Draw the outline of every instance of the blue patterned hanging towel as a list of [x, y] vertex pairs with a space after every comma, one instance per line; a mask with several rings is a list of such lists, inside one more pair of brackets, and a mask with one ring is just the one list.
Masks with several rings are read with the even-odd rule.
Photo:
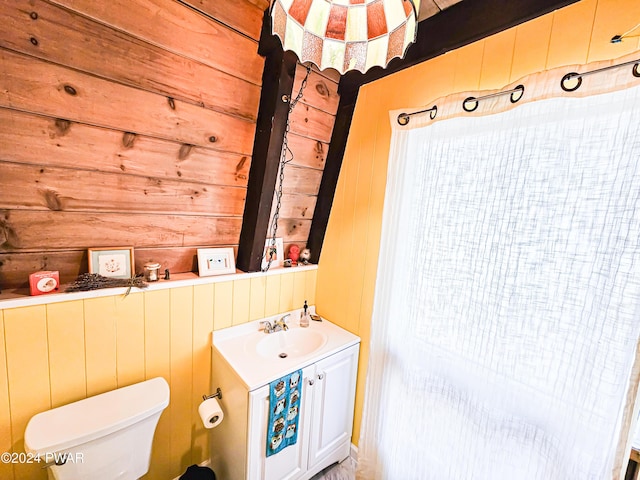
[[266, 456], [268, 457], [280, 451], [290, 445], [294, 445], [297, 441], [300, 412], [302, 369], [292, 373], [270, 383], [269, 394], [269, 415], [266, 445]]

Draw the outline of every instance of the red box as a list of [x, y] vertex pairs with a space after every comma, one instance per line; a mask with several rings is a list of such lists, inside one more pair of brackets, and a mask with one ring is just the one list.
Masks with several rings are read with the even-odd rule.
[[29, 275], [30, 295], [39, 295], [59, 292], [60, 283], [59, 278], [59, 271], [39, 271]]

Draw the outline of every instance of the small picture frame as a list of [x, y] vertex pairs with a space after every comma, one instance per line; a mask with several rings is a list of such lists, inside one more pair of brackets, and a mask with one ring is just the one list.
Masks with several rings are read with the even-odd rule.
[[271, 263], [270, 267], [279, 267], [283, 265], [284, 253], [283, 238], [275, 238], [275, 247], [272, 247], [272, 240], [274, 240], [270, 238], [265, 240], [265, 247], [263, 252], [262, 263], [262, 269], [266, 268], [269, 263], [269, 255], [271, 250], [274, 249]]
[[89, 273], [94, 273], [111, 278], [120, 278], [127, 279], [135, 276], [134, 265], [134, 247], [111, 247], [109, 248], [100, 248], [88, 249], [88, 261]]
[[198, 274], [200, 277], [207, 276], [220, 275], [234, 273], [236, 272], [233, 248], [229, 247], [223, 248], [203, 248], [197, 249], [198, 265]]

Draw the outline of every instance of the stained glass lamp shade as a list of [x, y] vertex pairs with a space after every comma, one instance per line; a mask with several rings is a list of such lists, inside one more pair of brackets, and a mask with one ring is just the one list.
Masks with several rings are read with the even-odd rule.
[[273, 0], [271, 15], [273, 33], [279, 37], [285, 50], [291, 50], [296, 53], [301, 63], [311, 62], [317, 65], [320, 69], [333, 68], [342, 74], [350, 70], [358, 70], [364, 73], [373, 66], [385, 67], [393, 57], [403, 57], [409, 45], [415, 41], [417, 28], [417, 14], [421, 0]]

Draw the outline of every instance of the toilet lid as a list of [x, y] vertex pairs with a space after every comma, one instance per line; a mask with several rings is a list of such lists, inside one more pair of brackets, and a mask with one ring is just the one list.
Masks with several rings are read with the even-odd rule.
[[40, 413], [31, 418], [26, 428], [24, 442], [26, 452], [35, 454], [49, 452], [58, 452], [95, 439], [127, 427], [164, 409], [169, 403], [169, 386], [161, 376], [153, 379], [104, 393]]

